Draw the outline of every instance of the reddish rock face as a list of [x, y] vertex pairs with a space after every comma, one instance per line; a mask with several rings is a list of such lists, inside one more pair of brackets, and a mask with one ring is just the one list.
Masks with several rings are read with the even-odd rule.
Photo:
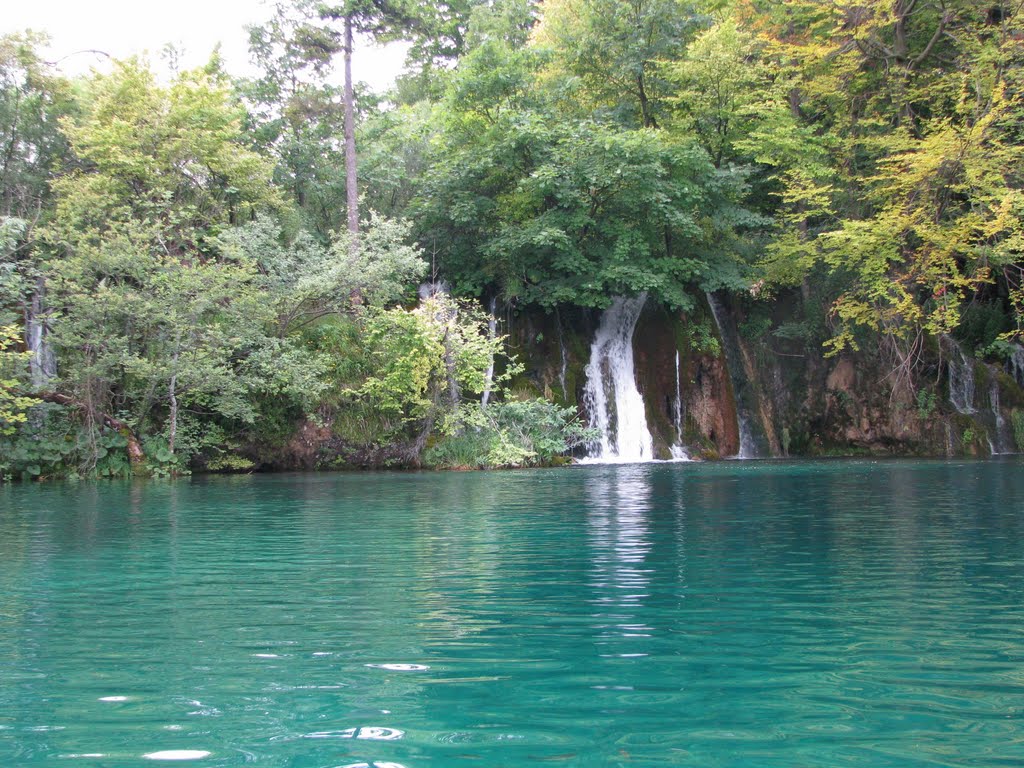
[[657, 307], [649, 307], [640, 318], [634, 338], [634, 352], [638, 384], [647, 404], [648, 421], [655, 440], [656, 450], [662, 458], [668, 458], [668, 447], [677, 441], [674, 408], [676, 393], [676, 354], [679, 353], [679, 387], [684, 418], [684, 443], [695, 456], [704, 455], [732, 456], [739, 451], [739, 434], [730, 380], [723, 359], [692, 349], [687, 342], [688, 334], [683, 333], [687, 319]]

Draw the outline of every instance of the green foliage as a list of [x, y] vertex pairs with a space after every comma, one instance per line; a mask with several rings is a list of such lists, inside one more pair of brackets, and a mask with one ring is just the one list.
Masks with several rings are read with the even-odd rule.
[[721, 353], [721, 343], [718, 337], [716, 328], [711, 318], [704, 317], [697, 320], [693, 320], [683, 327], [685, 334], [684, 343], [691, 349], [700, 353], [706, 353], [717, 358]]
[[483, 408], [478, 404], [465, 404], [459, 410], [456, 421], [459, 429], [451, 430], [424, 454], [426, 465], [441, 468], [488, 468], [533, 466], [549, 464], [578, 447], [595, 439], [594, 430], [584, 427], [575, 408], [559, 406], [541, 399], [493, 403]]
[[49, 213], [51, 182], [54, 174], [59, 171], [66, 157], [68, 143], [59, 129], [59, 119], [74, 112], [71, 83], [56, 74], [40, 55], [38, 50], [48, 42], [46, 36], [30, 33], [0, 36], [0, 148], [0, 215], [21, 218], [28, 224]]
[[916, 409], [918, 418], [924, 421], [930, 420], [935, 413], [936, 405], [936, 395], [934, 391], [922, 389], [916, 393]]
[[248, 109], [249, 134], [256, 147], [275, 160], [274, 178], [278, 188], [287, 192], [296, 205], [304, 224], [323, 239], [344, 224], [345, 172], [342, 147], [336, 140], [343, 132], [342, 89], [329, 81], [334, 57], [341, 49], [337, 33], [326, 26], [319, 16], [320, 3], [313, 0], [275, 3], [273, 17], [263, 24], [248, 28], [250, 54], [258, 72], [257, 76], [240, 84]]
[[21, 339], [17, 330], [14, 326], [0, 326], [0, 435], [9, 435], [14, 433], [18, 425], [26, 423], [28, 410], [39, 401], [23, 393], [24, 389], [25, 370], [29, 356], [27, 352], [18, 352], [15, 347]]
[[843, 281], [833, 300], [833, 351], [857, 346], [857, 328], [885, 337], [899, 367], [912, 366], [920, 334], [947, 334], [959, 325], [962, 306], [996, 278], [1004, 281], [1012, 302], [1017, 300], [1021, 230], [1020, 185], [1014, 169], [1020, 166], [1022, 149], [1016, 127], [1020, 110], [1020, 14], [1001, 11], [994, 16], [990, 2], [855, 3], [847, 10], [810, 0], [781, 4], [738, 3], [743, 18], [759, 32], [759, 63], [777, 87], [764, 89], [759, 118], [748, 138], [736, 143], [772, 170], [772, 183], [786, 227], [769, 247], [768, 273], [775, 281], [795, 283], [820, 259]]
[[[351, 394], [387, 414], [430, 431], [436, 423], [443, 424], [455, 417], [463, 395], [480, 395], [487, 385], [486, 375], [494, 356], [502, 353], [504, 337], [489, 335], [487, 315], [478, 307], [468, 302], [460, 302], [439, 294], [424, 301], [414, 311], [400, 308], [368, 313], [364, 321], [364, 340], [370, 353], [369, 374]], [[507, 372], [491, 385], [499, 385], [511, 374]]]
[[679, 55], [685, 44], [707, 20], [696, 11], [695, 4], [673, 0], [547, 0], [536, 38], [540, 46], [553, 51], [548, 76], [566, 82], [566, 96], [574, 102], [568, 109], [582, 108], [583, 112], [606, 111], [620, 123], [632, 128], [655, 127], [662, 121], [666, 100], [674, 89], [660, 71], [659, 63]]
[[1017, 409], [1013, 409], [1011, 413], [1011, 422], [1015, 441], [1018, 451], [1024, 452], [1024, 411]]
[[[0, 463], [6, 475], [130, 473], [123, 440], [139, 437], [147, 455], [141, 471], [171, 475], [196, 467], [245, 469], [250, 459], [288, 447], [300, 422], [331, 423], [333, 440], [415, 460], [430, 443], [429, 460], [439, 465], [508, 466], [550, 462], [574, 444], [572, 420], [538, 402], [500, 402], [504, 378], [517, 368], [499, 363], [494, 402], [484, 411], [475, 405], [502, 340], [488, 333], [486, 316], [468, 302], [439, 297], [411, 310], [414, 284], [425, 276], [451, 284], [454, 296], [500, 296], [512, 311], [607, 306], [612, 296], [644, 291], [674, 310], [694, 310], [707, 290], [743, 293], [747, 320], [738, 330], [750, 340], [851, 349], [892, 365], [892, 386], [906, 386], [922, 419], [935, 413], [935, 396], [912, 375], [937, 335], [952, 334], [977, 355], [1008, 358], [1024, 330], [1024, 143], [1021, 138], [1024, 13], [979, 0], [826, 3], [819, 0], [547, 0], [453, 0], [436, 3], [286, 0], [249, 36], [258, 76], [231, 84], [216, 62], [163, 83], [140, 61], [115, 62], [111, 73], [68, 82], [36, 53], [46, 39], [30, 34], [0, 40]], [[341, 24], [378, 38], [411, 40], [410, 73], [388, 99], [356, 92], [359, 171], [365, 218], [360, 236], [337, 235], [346, 209], [343, 100], [330, 74], [342, 46]], [[32, 404], [18, 323], [43, 351], [30, 373], [47, 398], [71, 404], [66, 412]], [[681, 332], [690, 350], [720, 352], [710, 319], [696, 319]], [[797, 298], [803, 312], [778, 313], [770, 302]], [[54, 352], [59, 376], [37, 375]], [[112, 417], [127, 425], [120, 434], [99, 427]], [[794, 445], [810, 439], [802, 426], [790, 438]]]
[[325, 246], [307, 233], [301, 232], [290, 240], [285, 240], [279, 223], [269, 215], [260, 216], [247, 225], [232, 229], [219, 238], [218, 245], [224, 258], [255, 266], [260, 274], [259, 286], [275, 312], [278, 333], [282, 336], [325, 317], [351, 311], [354, 305], [380, 307], [393, 304], [408, 296], [410, 286], [423, 276], [427, 268], [420, 249], [409, 244], [409, 224], [372, 214], [357, 239], [346, 232], [333, 235], [330, 246]]
[[132, 474], [132, 468], [125, 451], [127, 439], [116, 431], [84, 423], [73, 412], [60, 407], [44, 404], [33, 409], [30, 422], [22, 425], [14, 432], [0, 435], [0, 479], [26, 479], [64, 477], [125, 477]]
[[739, 235], [764, 221], [739, 204], [745, 188], [744, 174], [736, 169], [717, 169], [694, 141], [672, 140], [653, 128], [632, 129], [586, 119], [561, 121], [553, 103], [545, 100], [539, 73], [543, 57], [533, 50], [514, 50], [495, 40], [467, 55], [445, 100], [445, 124], [433, 166], [414, 208], [418, 215], [420, 241], [436, 245], [439, 265], [460, 291], [480, 295], [488, 286], [499, 289], [506, 298], [550, 307], [562, 303], [604, 307], [610, 295], [648, 291], [677, 309], [693, 307], [693, 286], [739, 288], [747, 284], [742, 255], [750, 243]]
[[980, 301], [971, 303], [962, 309], [960, 322], [955, 334], [958, 340], [970, 350], [991, 350], [997, 343], [1000, 336], [1010, 330], [1011, 322], [1000, 302], [991, 301]]

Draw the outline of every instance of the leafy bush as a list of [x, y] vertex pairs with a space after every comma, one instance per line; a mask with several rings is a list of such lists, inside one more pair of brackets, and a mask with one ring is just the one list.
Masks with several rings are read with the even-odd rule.
[[425, 463], [435, 467], [517, 467], [549, 464], [579, 446], [596, 439], [595, 430], [584, 427], [574, 407], [560, 407], [542, 399], [493, 403], [484, 408], [475, 403], [462, 406], [444, 430], [445, 436], [424, 454]]
[[41, 405], [29, 414], [29, 423], [12, 434], [0, 435], [0, 478], [7, 480], [18, 478], [26, 480], [42, 477], [120, 477], [130, 475], [132, 470], [126, 450], [128, 440], [116, 431], [104, 428], [100, 429], [82, 424], [75, 413], [59, 406]]

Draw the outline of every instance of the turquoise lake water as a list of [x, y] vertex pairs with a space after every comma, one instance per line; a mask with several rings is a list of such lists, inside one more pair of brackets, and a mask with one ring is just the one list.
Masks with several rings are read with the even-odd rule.
[[287, 475], [199, 478], [171, 482], [0, 486], [0, 766], [142, 766], [146, 765], [425, 768], [559, 766], [700, 766], [704, 768], [1024, 766], [1024, 463], [1008, 462], [739, 462], [588, 467], [501, 473]]

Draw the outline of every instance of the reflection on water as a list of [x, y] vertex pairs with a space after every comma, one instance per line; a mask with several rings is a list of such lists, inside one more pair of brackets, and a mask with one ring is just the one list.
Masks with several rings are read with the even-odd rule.
[[1013, 460], [993, 463], [888, 462], [625, 465], [505, 473], [234, 477], [176, 482], [0, 487], [0, 766], [65, 764], [86, 768], [139, 764], [144, 758], [207, 766], [261, 765], [294, 768], [415, 768], [458, 765], [695, 766], [718, 768], [1006, 766], [1024, 764], [1024, 508], [1024, 466]]
[[[608, 638], [624, 638], [629, 639], [650, 637], [653, 630], [639, 618], [639, 611], [648, 595], [651, 569], [645, 561], [651, 549], [649, 515], [651, 511], [651, 478], [642, 465], [613, 465], [587, 486], [588, 498], [586, 511], [591, 544], [590, 563], [595, 625], [601, 647], [608, 644]], [[609, 651], [624, 657], [646, 655], [642, 647], [629, 644]]]

